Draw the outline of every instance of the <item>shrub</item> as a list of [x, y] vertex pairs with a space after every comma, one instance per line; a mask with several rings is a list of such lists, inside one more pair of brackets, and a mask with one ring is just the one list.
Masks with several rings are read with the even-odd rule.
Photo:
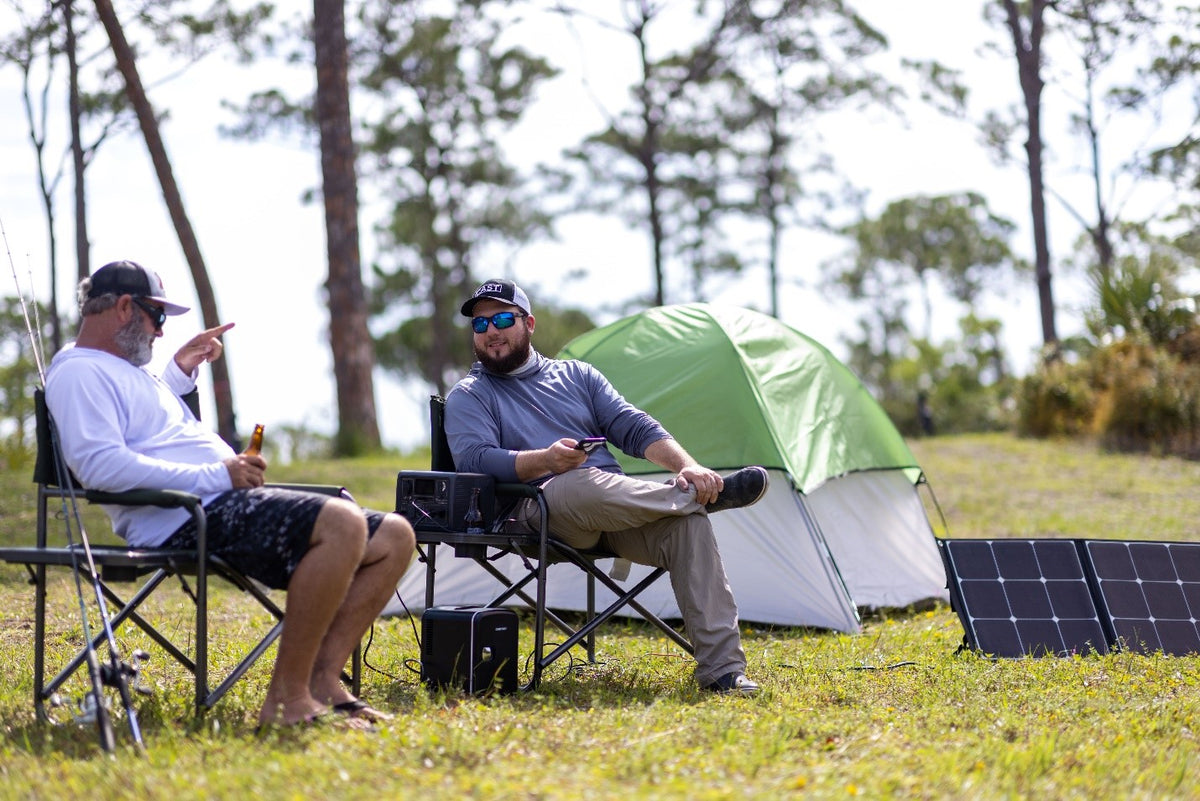
[[1197, 403], [1200, 396], [1200, 369], [1181, 360], [1164, 348], [1126, 340], [1098, 350], [1095, 359], [1095, 383], [1102, 389], [1101, 400], [1094, 421], [1094, 430], [1105, 447], [1119, 451], [1146, 451], [1195, 458], [1199, 456]]
[[1185, 362], [1164, 346], [1155, 345], [1143, 339], [1126, 339], [1097, 348], [1075, 364], [1062, 359], [1046, 363], [1020, 383], [1017, 429], [1020, 434], [1037, 437], [1094, 435], [1107, 449], [1130, 452], [1145, 452], [1200, 458], [1200, 365]]
[[1061, 359], [1044, 363], [1039, 369], [1022, 380], [1017, 394], [1017, 432], [1031, 437], [1076, 436], [1089, 432], [1096, 405], [1096, 397], [1090, 383], [1087, 365], [1072, 364]]
[[0, 438], [0, 464], [5, 470], [14, 471], [23, 470], [27, 468], [32, 471], [35, 453], [34, 447], [23, 439], [15, 435]]

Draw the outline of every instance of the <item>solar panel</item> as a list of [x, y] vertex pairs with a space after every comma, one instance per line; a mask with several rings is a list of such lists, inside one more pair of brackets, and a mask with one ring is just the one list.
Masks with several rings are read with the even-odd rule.
[[1098, 593], [1098, 605], [1114, 636], [1114, 644], [1121, 649], [1144, 653], [1162, 652], [1171, 655], [1200, 653], [1200, 544], [1101, 540], [1085, 540], [1083, 545]]
[[952, 600], [967, 633], [967, 644], [984, 653], [1005, 657], [1060, 655], [1088, 652], [1108, 653], [1108, 643], [1077, 548], [1072, 540], [937, 540], [946, 565]]

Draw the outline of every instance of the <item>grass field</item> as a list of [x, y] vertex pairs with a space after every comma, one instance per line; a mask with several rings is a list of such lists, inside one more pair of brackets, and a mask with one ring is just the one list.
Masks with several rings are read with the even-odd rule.
[[[756, 698], [715, 698], [700, 693], [690, 681], [690, 663], [652, 629], [632, 622], [605, 631], [598, 665], [556, 666], [536, 694], [481, 699], [429, 694], [418, 686], [413, 668], [420, 653], [408, 618], [380, 620], [368, 652], [363, 694], [372, 702], [397, 713], [395, 721], [369, 734], [324, 725], [255, 736], [253, 722], [267, 676], [264, 662], [203, 720], [190, 715], [188, 677], [130, 631], [120, 637], [126, 651], [143, 646], [154, 655], [143, 673], [154, 694], [138, 701], [148, 752], [139, 757], [120, 728], [122, 747], [114, 759], [100, 753], [91, 727], [39, 725], [31, 715], [31, 595], [21, 567], [0, 565], [0, 726], [0, 797], [7, 798], [605, 798], [1193, 798], [1200, 795], [1200, 659], [1129, 655], [995, 661], [956, 652], [963, 631], [948, 606], [869, 616], [860, 635], [744, 625], [750, 672], [766, 689]], [[1200, 465], [1174, 460], [1101, 454], [1081, 443], [1021, 441], [1005, 435], [923, 439], [912, 443], [946, 519], [930, 506], [937, 533], [958, 537], [1075, 536], [1200, 540]], [[374, 460], [291, 466], [273, 472], [272, 479], [346, 483], [366, 505], [391, 508], [397, 463]], [[0, 543], [32, 538], [32, 486], [24, 469], [3, 474], [0, 485]], [[265, 622], [238, 593], [220, 591], [216, 598], [217, 660]], [[54, 586], [52, 653], [67, 654], [78, 633], [78, 600], [64, 579]], [[170, 591], [154, 609], [179, 629], [187, 629], [184, 595]]]

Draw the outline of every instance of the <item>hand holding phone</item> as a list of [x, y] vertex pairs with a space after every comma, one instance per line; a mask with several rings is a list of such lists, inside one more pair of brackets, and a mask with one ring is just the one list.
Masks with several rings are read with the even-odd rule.
[[607, 438], [601, 437], [586, 437], [579, 440], [575, 448], [589, 454], [595, 449], [605, 444]]

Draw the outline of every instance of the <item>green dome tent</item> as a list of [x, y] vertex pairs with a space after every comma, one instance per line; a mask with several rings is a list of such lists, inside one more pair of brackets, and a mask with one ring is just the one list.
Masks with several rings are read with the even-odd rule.
[[[819, 626], [847, 631], [859, 629], [857, 608], [903, 606], [929, 598], [946, 598], [945, 575], [916, 485], [922, 472], [895, 426], [854, 374], [818, 342], [768, 315], [735, 307], [699, 303], [653, 308], [578, 336], [558, 356], [594, 363], [630, 402], [654, 416], [703, 464], [723, 471], [757, 463], [771, 470], [771, 488], [760, 504], [711, 517], [742, 619], [771, 623]], [[657, 466], [617, 453], [629, 474], [653, 474]], [[661, 588], [664, 607], [673, 600], [668, 588]]]

